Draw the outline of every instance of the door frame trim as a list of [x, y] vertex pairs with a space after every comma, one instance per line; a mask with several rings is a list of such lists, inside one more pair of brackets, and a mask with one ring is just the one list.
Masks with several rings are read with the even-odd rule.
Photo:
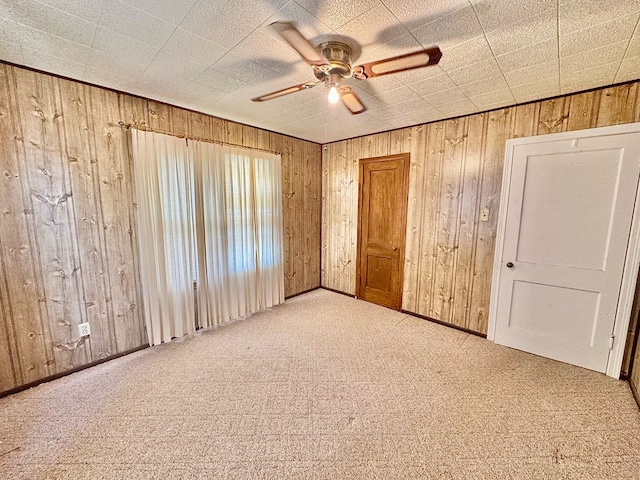
[[[506, 200], [509, 196], [511, 187], [511, 179], [514, 150], [516, 146], [554, 141], [602, 136], [608, 136], [640, 132], [640, 122], [621, 125], [595, 128], [521, 138], [509, 139], [506, 143], [498, 222], [494, 255], [489, 311], [487, 339], [495, 343], [495, 338], [497, 318], [497, 309], [499, 298], [498, 287], [500, 283], [502, 269], [504, 245], [504, 238], [507, 215]], [[636, 195], [630, 232], [630, 236], [624, 263], [623, 274], [614, 323], [613, 335], [615, 335], [613, 347], [610, 351], [606, 371], [606, 375], [616, 378], [620, 376], [629, 326], [640, 262], [640, 182], [636, 189]]]
[[408, 192], [410, 169], [410, 153], [398, 153], [389, 155], [373, 157], [360, 158], [358, 161], [358, 173], [359, 177], [358, 188], [357, 232], [356, 255], [355, 298], [360, 298], [361, 270], [361, 259], [360, 255], [362, 243], [362, 236], [361, 232], [363, 192], [362, 188], [363, 182], [364, 161], [384, 161], [399, 158], [403, 158], [403, 210], [404, 220], [402, 230], [403, 238], [399, 246], [399, 271], [399, 296], [395, 310], [401, 311], [402, 306], [404, 283], [404, 269], [406, 246], [406, 231], [408, 208]]

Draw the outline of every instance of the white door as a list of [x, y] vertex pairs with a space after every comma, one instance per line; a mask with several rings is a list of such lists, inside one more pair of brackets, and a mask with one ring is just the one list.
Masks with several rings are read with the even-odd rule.
[[640, 174], [640, 133], [599, 135], [595, 129], [588, 137], [566, 134], [537, 137], [529, 143], [526, 139], [515, 140], [508, 146], [503, 187], [503, 212], [497, 245], [494, 279], [497, 292], [493, 297], [494, 341], [500, 344], [601, 372], [606, 372], [612, 341]]

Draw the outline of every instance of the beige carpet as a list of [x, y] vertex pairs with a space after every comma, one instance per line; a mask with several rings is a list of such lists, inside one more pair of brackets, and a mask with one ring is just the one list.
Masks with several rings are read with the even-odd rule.
[[126, 356], [0, 400], [0, 479], [106, 479], [172, 478], [291, 479], [640, 479], [640, 413], [627, 384], [603, 375], [491, 344], [483, 339], [322, 289], [291, 299], [283, 305], [228, 326]]

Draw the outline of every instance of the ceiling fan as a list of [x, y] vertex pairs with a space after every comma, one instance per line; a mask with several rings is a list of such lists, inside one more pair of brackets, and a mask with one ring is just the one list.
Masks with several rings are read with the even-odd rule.
[[279, 21], [271, 24], [284, 40], [295, 49], [305, 62], [310, 65], [317, 80], [303, 83], [251, 99], [256, 102], [266, 101], [323, 84], [329, 89], [329, 102], [336, 103], [339, 99], [353, 115], [363, 112], [367, 109], [350, 86], [341, 83], [342, 79], [351, 77], [361, 80], [423, 67], [434, 65], [438, 63], [442, 55], [441, 51], [437, 46], [402, 55], [355, 66], [351, 66], [353, 47], [342, 41], [328, 41], [315, 46], [301, 34], [292, 22]]

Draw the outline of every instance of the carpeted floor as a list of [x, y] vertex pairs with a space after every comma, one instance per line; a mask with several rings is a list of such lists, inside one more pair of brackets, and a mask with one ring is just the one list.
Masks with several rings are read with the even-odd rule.
[[0, 400], [0, 479], [131, 479], [150, 478], [307, 479], [640, 479], [640, 413], [627, 384], [603, 375], [495, 345], [483, 339], [322, 289], [291, 299], [283, 305], [227, 326], [126, 356]]

